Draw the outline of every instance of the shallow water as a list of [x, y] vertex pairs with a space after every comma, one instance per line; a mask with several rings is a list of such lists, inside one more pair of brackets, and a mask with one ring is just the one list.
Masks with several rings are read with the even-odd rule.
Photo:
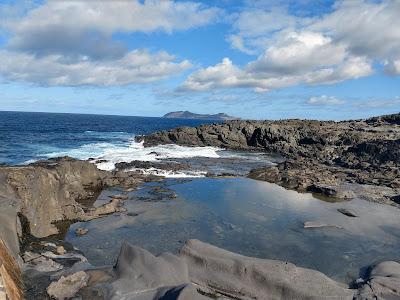
[[[191, 180], [167, 179], [160, 183], [148, 183], [137, 191], [129, 193], [130, 199], [125, 201], [126, 213], [112, 215], [85, 223], [79, 223], [72, 225], [66, 239], [85, 253], [91, 263], [98, 265], [114, 263], [123, 240], [143, 247], [156, 254], [166, 251], [177, 252], [187, 238], [195, 238], [241, 254], [263, 258], [286, 260], [301, 266], [319, 270], [331, 277], [344, 282], [349, 282], [358, 277], [360, 269], [380, 260], [400, 260], [400, 209], [356, 199], [348, 202], [329, 203], [317, 199], [310, 194], [302, 194], [284, 189], [276, 185], [244, 178], [200, 178]], [[308, 229], [302, 228], [306, 221], [321, 222], [339, 227], [331, 227]], [[103, 191], [95, 205], [99, 205], [107, 201], [110, 194], [121, 193], [121, 189]], [[338, 208], [352, 209], [359, 217], [354, 218], [348, 217], [338, 212]], [[79, 227], [90, 229], [87, 235], [75, 237], [74, 230]]]

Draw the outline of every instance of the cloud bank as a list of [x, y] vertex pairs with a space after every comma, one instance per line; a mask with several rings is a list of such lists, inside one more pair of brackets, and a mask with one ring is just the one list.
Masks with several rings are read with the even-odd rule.
[[[205, 25], [213, 22], [220, 13], [219, 9], [207, 7], [198, 3], [191, 2], [157, 1], [153, 0], [141, 1], [129, 0], [125, 1], [51, 1], [30, 10], [21, 16], [3, 19], [1, 26], [10, 36], [4, 50], [0, 50], [0, 74], [8, 80], [25, 80], [34, 83], [52, 85], [106, 85], [121, 85], [156, 81], [178, 74], [192, 66], [188, 60], [177, 60], [174, 56], [164, 52], [152, 53], [144, 49], [128, 50], [124, 43], [114, 38], [115, 34], [122, 33], [163, 31], [169, 33]], [[11, 11], [9, 6], [7, 11]]]
[[[314, 14], [307, 14], [299, 3], [311, 2], [312, 7], [326, 7], [313, 1], [294, 1], [266, 0], [248, 1], [236, 11], [224, 10], [193, 1], [151, 0], [128, 0], [124, 1], [52, 1], [33, 7], [14, 9], [9, 5], [0, 7], [0, 20], [0, 27], [8, 38], [0, 52], [0, 75], [7, 80], [22, 80], [44, 85], [58, 85], [75, 86], [84, 85], [107, 86], [154, 82], [180, 74], [192, 67], [192, 62], [163, 51], [151, 51], [147, 49], [133, 49], [117, 36], [121, 34], [162, 32], [168, 34], [229, 20], [231, 27], [225, 38], [231, 47], [247, 55], [247, 63], [238, 64], [222, 53], [218, 63], [200, 68], [191, 73], [176, 91], [207, 91], [236, 88], [251, 89], [257, 92], [266, 92], [291, 86], [333, 84], [344, 81], [365, 77], [377, 72], [376, 66], [381, 66], [385, 74], [391, 76], [400, 76], [400, 1], [394, 0], [371, 1], [367, 0], [337, 0], [333, 6]], [[295, 14], [289, 9], [289, 4], [300, 9]]]
[[203, 68], [191, 74], [181, 88], [193, 91], [205, 91], [217, 88], [252, 88], [256, 91], [261, 92], [301, 84], [311, 85], [320, 84], [330, 84], [368, 76], [374, 73], [374, 63], [383, 65], [385, 73], [392, 76], [400, 75], [400, 1], [389, 0], [377, 2], [358, 0], [340, 0], [333, 5], [333, 11], [317, 16], [308, 17], [291, 15], [285, 8], [267, 5], [268, 1], [256, 1], [246, 9], [239, 13], [233, 24], [234, 33], [227, 37], [233, 48], [250, 55], [257, 55], [256, 59], [242, 66], [237, 66], [228, 58], [224, 58], [222, 62], [210, 67]]

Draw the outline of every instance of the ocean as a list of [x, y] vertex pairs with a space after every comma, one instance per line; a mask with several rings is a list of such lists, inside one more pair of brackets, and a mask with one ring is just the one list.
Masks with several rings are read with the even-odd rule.
[[[151, 154], [152, 150], [144, 149], [141, 143], [135, 142], [134, 137], [138, 135], [148, 134], [156, 131], [169, 129], [181, 126], [196, 126], [207, 123], [215, 123], [215, 121], [179, 119], [168, 119], [153, 117], [120, 116], [79, 114], [49, 113], [29, 112], [0, 112], [0, 163], [9, 165], [28, 164], [38, 160], [61, 156], [68, 156], [80, 159], [97, 158], [109, 160], [110, 163], [98, 166], [104, 169], [112, 169], [114, 162], [134, 160], [155, 160], [155, 156]], [[217, 149], [210, 147], [193, 149], [188, 147], [170, 146], [160, 146], [157, 150], [162, 154], [161, 158], [185, 158], [193, 156], [218, 157]]]

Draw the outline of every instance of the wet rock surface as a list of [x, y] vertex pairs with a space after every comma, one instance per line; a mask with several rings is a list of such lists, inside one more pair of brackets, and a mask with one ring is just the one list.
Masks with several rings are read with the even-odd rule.
[[104, 275], [96, 275], [100, 280], [92, 280], [85, 289], [78, 292], [100, 295], [100, 299], [230, 299], [375, 299], [396, 299], [399, 295], [398, 286], [400, 282], [399, 269], [400, 264], [393, 262], [383, 262], [373, 267], [365, 279], [360, 279], [358, 288], [352, 289], [329, 278], [320, 272], [299, 267], [287, 262], [272, 260], [257, 259], [236, 254], [196, 240], [189, 240], [182, 248], [178, 255], [166, 253], [156, 256], [141, 248], [127, 243], [123, 244], [115, 268], [107, 270], [99, 270]]
[[[400, 192], [400, 129], [399, 122], [400, 114], [396, 114], [361, 120], [336, 122], [330, 121], [287, 120], [277, 121], [228, 121], [222, 124], [203, 125], [196, 128], [184, 127], [155, 133], [144, 137], [144, 144], [148, 146], [171, 143], [195, 146], [215, 146], [229, 149], [244, 150], [255, 150], [282, 155], [286, 160], [273, 167], [264, 167], [254, 170], [250, 174], [251, 178], [268, 181], [292, 189], [316, 192], [330, 197], [349, 198], [360, 195], [355, 192], [350, 185], [344, 187], [343, 183], [351, 183], [357, 185], [368, 185], [370, 192], [375, 187], [386, 187], [387, 189], [378, 189], [369, 196], [366, 192], [361, 195], [371, 200], [398, 206], [397, 202], [393, 200]], [[327, 185], [333, 186], [327, 189]]]

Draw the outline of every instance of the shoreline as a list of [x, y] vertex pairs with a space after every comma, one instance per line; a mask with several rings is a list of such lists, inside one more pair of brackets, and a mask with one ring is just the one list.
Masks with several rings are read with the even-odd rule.
[[[378, 292], [370, 289], [372, 283], [382, 288], [380, 280], [393, 280], [393, 275], [400, 270], [400, 264], [395, 262], [382, 262], [370, 270], [379, 270], [384, 266], [385, 273], [380, 273], [379, 280], [367, 274], [363, 281], [350, 288], [329, 278], [317, 271], [301, 268], [286, 262], [252, 258], [232, 253], [199, 241], [188, 241], [177, 255], [167, 254], [155, 256], [141, 248], [127, 244], [123, 245], [116, 266], [93, 267], [87, 261], [82, 252], [76, 250], [67, 243], [54, 238], [52, 221], [30, 227], [18, 212], [18, 207], [10, 206], [20, 224], [9, 218], [9, 225], [15, 232], [4, 241], [8, 249], [19, 247], [23, 245], [21, 255], [15, 255], [19, 252], [10, 251], [22, 271], [22, 276], [19, 280], [25, 284], [25, 298], [30, 299], [49, 299], [48, 291], [60, 299], [67, 293], [83, 295], [84, 299], [120, 299], [118, 295], [122, 293], [130, 299], [140, 291], [146, 291], [143, 299], [157, 299], [158, 294], [179, 290], [178, 296], [182, 293], [189, 295], [187, 299], [194, 299], [199, 295], [206, 297], [221, 297], [245, 299], [256, 297], [263, 299], [263, 293], [270, 293], [280, 299], [289, 299], [294, 296], [300, 299], [319, 298], [325, 296], [343, 299], [368, 299]], [[51, 173], [59, 168], [68, 175], [77, 176], [77, 172], [86, 173], [85, 168], [92, 169], [93, 164], [68, 158], [38, 162], [35, 166], [22, 167], [5, 167], [20, 173], [24, 168], [27, 173], [38, 168], [40, 176], [45, 169]], [[119, 177], [116, 172], [95, 171], [93, 178], [103, 180], [102, 187], [123, 185], [130, 190], [139, 186], [142, 182], [160, 179], [149, 177], [147, 178], [133, 173]], [[260, 274], [264, 279], [259, 283], [249, 276], [249, 271], [237, 273], [237, 266], [226, 266], [226, 259], [234, 261], [245, 269], [254, 268], [253, 264], [266, 266]], [[170, 287], [170, 278], [161, 275], [156, 286], [148, 286], [149, 282], [154, 282], [153, 264], [162, 266], [162, 274], [167, 274], [172, 271], [180, 278], [174, 282], [177, 287]], [[132, 277], [133, 270], [143, 275], [149, 273], [146, 280], [134, 288], [124, 283]], [[306, 274], [308, 288], [304, 290], [305, 281], [287, 282], [283, 291], [278, 282], [285, 281], [298, 272]], [[87, 198], [80, 196], [71, 200], [79, 200], [78, 205], [82, 207], [81, 201], [88, 200], [87, 210], [94, 196], [86, 191]], [[218, 264], [218, 268], [204, 268], [203, 263], [197, 264], [201, 256], [201, 261], [211, 261], [205, 264]], [[238, 291], [236, 285], [243, 280], [252, 286]], [[111, 210], [104, 210], [105, 205], [99, 207], [105, 215], [118, 212], [113, 204]], [[182, 265], [185, 270], [195, 270], [193, 275], [189, 272], [187, 276], [180, 277]], [[78, 214], [84, 222], [94, 217], [90, 208], [86, 219]], [[102, 293], [104, 298], [91, 298], [91, 293]], [[264, 280], [271, 281], [267, 286], [272, 286], [265, 291]], [[79, 288], [70, 284], [70, 280], [79, 282]], [[86, 185], [89, 189], [96, 190], [97, 185]], [[271, 279], [269, 273], [273, 270], [275, 276]], [[32, 233], [32, 228], [34, 233], [41, 235], [39, 239]], [[208, 280], [208, 276], [212, 276], [213, 284]], [[147, 257], [144, 262], [137, 257]], [[69, 191], [77, 189], [74, 185]], [[74, 216], [70, 222], [77, 221]], [[383, 287], [384, 294], [389, 292]], [[113, 198], [109, 203], [115, 203]], [[322, 288], [324, 294], [319, 294]], [[119, 267], [124, 271], [118, 272]], [[38, 209], [49, 210], [42, 207]], [[38, 184], [43, 184], [39, 179]], [[165, 255], [169, 258], [165, 261]]]
[[271, 182], [296, 191], [318, 193], [324, 196], [348, 199], [359, 197], [368, 200], [400, 207], [400, 114], [395, 114], [362, 120], [334, 122], [330, 121], [289, 120], [275, 121], [227, 121], [221, 124], [202, 125], [198, 127], [183, 127], [165, 131], [161, 131], [145, 136], [140, 136], [136, 139], [144, 141], [144, 145], [148, 147], [158, 144], [167, 144], [172, 143], [185, 146], [213, 146], [230, 150], [257, 151], [281, 155], [285, 160], [272, 167], [265, 167], [252, 170], [249, 175], [250, 178]]
[[[232, 253], [198, 241], [189, 240], [177, 255], [165, 254], [156, 257], [145, 250], [127, 244], [123, 246], [115, 267], [92, 268], [83, 254], [64, 241], [54, 238], [59, 231], [55, 224], [60, 221], [85, 221], [123, 211], [123, 197], [110, 198], [110, 202], [98, 207], [91, 207], [99, 191], [107, 187], [120, 186], [127, 190], [134, 190], [146, 181], [160, 180], [159, 177], [120, 170], [112, 171], [101, 171], [92, 163], [64, 157], [37, 162], [26, 166], [0, 166], [0, 208], [0, 235], [4, 244], [0, 259], [1, 263], [0, 274], [6, 291], [16, 299], [28, 298], [49, 299], [50, 294], [59, 299], [80, 294], [85, 299], [118, 299], [122, 295], [131, 299], [160, 299], [167, 295], [176, 295], [175, 299], [207, 299], [211, 297], [222, 299], [262, 299], [266, 292], [273, 299], [305, 299], [327, 297], [334, 299], [372, 299], [377, 296], [400, 297], [400, 291], [394, 288], [400, 284], [400, 264], [396, 262], [385, 262], [371, 267], [364, 278], [349, 288], [336, 282], [317, 271], [301, 268], [285, 262], [251, 258]], [[400, 114], [393, 116], [337, 123], [304, 121], [303, 128], [294, 120], [270, 122], [230, 121], [223, 124], [205, 125], [195, 128], [182, 128], [153, 134], [144, 138], [146, 144], [173, 142], [177, 144], [192, 146], [216, 146], [234, 150], [259, 150], [276, 153], [285, 157], [285, 161], [272, 166], [252, 170], [248, 177], [273, 183], [302, 192], [315, 192], [326, 196], [346, 199], [359, 198], [399, 207], [398, 198], [400, 194], [399, 159]], [[337, 140], [344, 140], [342, 133], [354, 139], [354, 143], [336, 145]], [[140, 275], [146, 278], [133, 285], [125, 284]], [[302, 273], [307, 282], [300, 277], [295, 281], [289, 279]], [[256, 268], [260, 264], [265, 265], [265, 269]], [[172, 279], [164, 274], [174, 274]], [[140, 257], [148, 257], [143, 262]], [[216, 264], [216, 268], [206, 267]]]

